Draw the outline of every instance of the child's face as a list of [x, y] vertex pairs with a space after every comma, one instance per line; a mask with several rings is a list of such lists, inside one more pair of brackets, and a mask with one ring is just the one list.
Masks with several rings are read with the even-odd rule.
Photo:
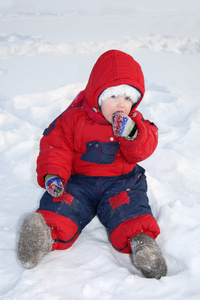
[[121, 95], [116, 97], [114, 95], [102, 101], [101, 107], [101, 111], [104, 117], [108, 122], [112, 124], [112, 118], [114, 113], [118, 111], [122, 112], [126, 115], [129, 115], [133, 103], [129, 97], [125, 95], [121, 96]]

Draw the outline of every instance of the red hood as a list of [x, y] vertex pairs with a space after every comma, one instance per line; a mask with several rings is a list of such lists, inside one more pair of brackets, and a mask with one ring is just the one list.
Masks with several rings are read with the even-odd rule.
[[84, 91], [84, 96], [86, 101], [90, 108], [94, 111], [98, 110], [97, 114], [102, 116], [98, 106], [98, 97], [106, 88], [123, 84], [126, 84], [134, 87], [140, 91], [142, 95], [140, 100], [130, 113], [136, 108], [142, 99], [144, 95], [145, 89], [144, 78], [143, 73], [140, 66], [133, 58], [133, 57], [121, 51], [115, 50], [109, 50], [100, 56], [94, 66], [92, 70], [86, 87]]

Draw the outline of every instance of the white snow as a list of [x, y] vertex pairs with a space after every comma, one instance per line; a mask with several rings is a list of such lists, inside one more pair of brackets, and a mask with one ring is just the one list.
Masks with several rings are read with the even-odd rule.
[[[62, 299], [77, 300], [87, 299], [114, 300], [128, 299], [147, 300], [153, 299], [188, 300], [200, 300], [200, 157], [199, 152], [200, 144], [200, 2], [196, 0], [131, 0], [104, 0], [100, 1], [86, 0], [31, 0], [0, 0], [0, 180], [1, 184], [0, 233], [0, 299], [7, 300], [58, 300]], [[146, 82], [146, 94], [139, 108], [145, 118], [155, 122], [159, 128], [159, 145], [155, 153], [141, 164], [146, 169], [149, 189], [148, 193], [154, 214], [161, 228], [161, 233], [157, 239], [168, 265], [168, 276], [158, 280], [142, 278], [131, 264], [129, 256], [115, 251], [109, 243], [105, 229], [96, 218], [86, 227], [76, 242], [69, 250], [50, 252], [35, 269], [24, 270], [19, 264], [16, 258], [16, 248], [20, 226], [25, 215], [36, 210], [43, 191], [37, 184], [35, 168], [40, 138], [45, 127], [67, 107], [79, 91], [84, 88], [93, 65], [98, 57], [105, 51], [113, 48], [124, 51], [132, 55], [142, 66]]]

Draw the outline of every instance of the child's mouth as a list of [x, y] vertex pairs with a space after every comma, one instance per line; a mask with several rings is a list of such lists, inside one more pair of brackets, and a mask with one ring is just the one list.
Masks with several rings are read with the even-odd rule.
[[117, 111], [115, 112], [114, 112], [112, 116], [113, 116], [113, 119], [117, 114], [122, 113], [124, 112], [122, 111]]
[[112, 118], [113, 123], [114, 121], [116, 116], [120, 114], [123, 114], [123, 111], [117, 111], [113, 113]]

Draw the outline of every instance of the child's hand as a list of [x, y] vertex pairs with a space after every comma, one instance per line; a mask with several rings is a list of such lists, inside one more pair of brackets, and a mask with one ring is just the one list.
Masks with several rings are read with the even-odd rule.
[[114, 135], [122, 137], [124, 137], [129, 140], [133, 140], [137, 137], [138, 133], [138, 130], [136, 125], [134, 121], [129, 117], [122, 112], [115, 112], [113, 115], [113, 122], [112, 124]]
[[47, 175], [45, 178], [45, 186], [48, 193], [53, 197], [58, 197], [62, 195], [63, 193], [63, 189], [64, 191], [63, 185], [61, 180], [58, 176], [52, 175]]

